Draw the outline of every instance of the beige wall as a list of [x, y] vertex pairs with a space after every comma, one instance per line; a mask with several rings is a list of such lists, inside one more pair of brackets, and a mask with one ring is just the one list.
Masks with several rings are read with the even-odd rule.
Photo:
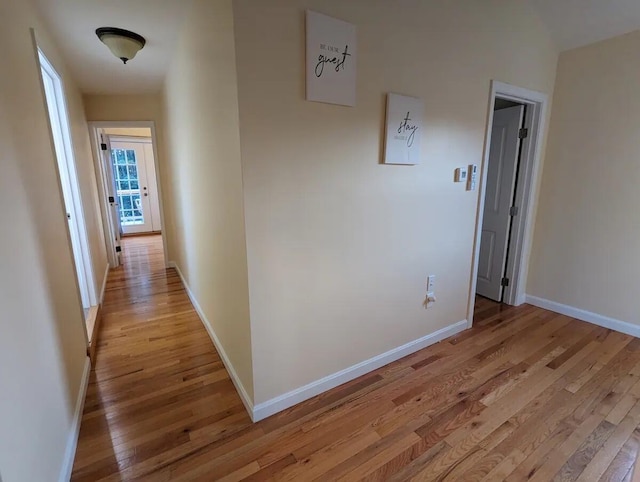
[[85, 112], [88, 121], [154, 121], [157, 129], [160, 123], [162, 112], [160, 95], [106, 95], [84, 94], [84, 100]]
[[175, 247], [170, 258], [177, 263], [222, 345], [249, 396], [253, 395], [253, 378], [249, 318], [246, 253], [244, 225], [233, 24], [230, 0], [211, 1], [197, 0], [186, 21], [166, 83], [164, 94], [169, 178], [172, 184], [173, 202], [167, 205], [175, 221]]
[[119, 136], [142, 137], [151, 138], [151, 129], [147, 128], [105, 128], [104, 131], [106, 134]]
[[61, 470], [86, 357], [86, 342], [81, 307], [66, 224], [65, 211], [57, 177], [56, 163], [50, 137], [44, 99], [39, 78], [39, 70], [29, 29], [34, 26], [46, 53], [65, 78], [80, 177], [85, 180], [89, 173], [90, 158], [84, 158], [86, 129], [83, 125], [81, 103], [71, 80], [67, 77], [59, 56], [27, 0], [7, 0], [0, 3], [0, 42], [3, 46], [3, 62], [7, 67], [0, 76], [0, 202], [5, 208], [0, 211], [0, 222], [3, 227], [0, 243], [0, 303], [1, 309], [0, 329], [0, 469], [3, 482], [58, 480]]
[[[466, 192], [463, 185], [452, 182], [454, 168], [482, 161], [491, 78], [551, 94], [558, 56], [542, 24], [523, 1], [349, 0], [262, 0], [238, 0], [234, 2], [242, 155], [255, 390], [257, 404], [465, 319], [467, 311], [478, 191]], [[358, 34], [357, 106], [353, 108], [304, 101], [304, 8], [310, 8], [355, 23]], [[423, 143], [423, 164], [415, 167], [380, 165], [386, 92], [391, 91], [421, 97], [426, 105], [426, 126]], [[423, 307], [427, 274], [436, 274], [437, 304], [426, 312]], [[216, 58], [207, 44], [207, 57]]]
[[640, 324], [640, 313], [637, 308], [638, 276], [640, 265], [637, 249], [640, 233], [637, 211], [640, 204], [640, 163], [640, 138], [635, 132], [640, 122], [640, 98], [637, 87], [640, 76], [640, 31], [565, 53], [560, 56], [548, 145], [537, 219], [527, 292], [532, 295], [631, 323]]

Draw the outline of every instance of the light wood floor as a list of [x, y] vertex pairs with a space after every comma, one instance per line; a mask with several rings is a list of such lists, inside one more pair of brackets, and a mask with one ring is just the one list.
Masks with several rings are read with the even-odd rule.
[[512, 309], [479, 298], [474, 328], [344, 385], [257, 424], [252, 424], [219, 358], [190, 303], [175, 271], [163, 269], [159, 237], [126, 238], [124, 248], [125, 266], [110, 274], [95, 368], [90, 381], [73, 474], [73, 481], [122, 480], [338, 480], [534, 480], [627, 481], [640, 443], [640, 340], [526, 305]]

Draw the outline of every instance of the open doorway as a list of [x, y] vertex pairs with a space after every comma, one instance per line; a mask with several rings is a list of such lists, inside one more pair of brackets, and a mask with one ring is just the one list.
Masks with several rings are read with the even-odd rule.
[[59, 180], [65, 208], [69, 235], [79, 292], [83, 310], [88, 340], [92, 340], [92, 334], [98, 311], [98, 295], [96, 290], [91, 253], [85, 222], [78, 178], [75, 161], [66, 101], [62, 80], [60, 76], [41, 50], [37, 49], [41, 72], [41, 77], [49, 119], [51, 136], [56, 157]]
[[116, 268], [130, 258], [121, 255], [127, 245], [123, 238], [148, 236], [146, 240], [142, 239], [135, 243], [127, 243], [141, 248], [147, 242], [156, 254], [160, 249], [162, 259], [166, 261], [160, 176], [158, 165], [154, 122], [91, 122], [90, 127], [98, 177], [99, 192], [102, 199], [101, 206], [110, 266]]
[[548, 97], [541, 93], [494, 81], [491, 89], [484, 158], [481, 174], [482, 179], [477, 217], [474, 255], [469, 303], [468, 320], [472, 321], [477, 295], [492, 302], [518, 306], [523, 303], [532, 231], [531, 207], [535, 204], [535, 188], [537, 184], [538, 170]]
[[476, 292], [479, 295], [499, 303], [503, 301], [504, 288], [510, 283], [506, 273], [511, 235], [512, 221], [518, 210], [514, 198], [518, 183], [522, 141], [529, 134], [524, 125], [526, 105], [498, 98], [495, 101], [487, 171], [483, 220], [481, 230]]

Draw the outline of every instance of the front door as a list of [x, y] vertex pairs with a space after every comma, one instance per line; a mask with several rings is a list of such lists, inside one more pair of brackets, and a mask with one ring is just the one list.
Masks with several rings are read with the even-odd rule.
[[150, 192], [145, 162], [143, 143], [129, 142], [111, 140], [111, 157], [113, 168], [121, 230], [122, 234], [132, 234], [149, 232], [153, 230], [152, 218], [149, 194]]
[[519, 105], [494, 112], [493, 125], [491, 136], [485, 200], [477, 281], [477, 293], [498, 302], [502, 302], [503, 286], [503, 278], [505, 270], [511, 221], [511, 210], [515, 186], [520, 144], [519, 131], [523, 120], [524, 106]]

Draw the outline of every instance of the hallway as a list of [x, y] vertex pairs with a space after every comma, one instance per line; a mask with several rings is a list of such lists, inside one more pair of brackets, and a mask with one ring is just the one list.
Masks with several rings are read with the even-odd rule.
[[[178, 459], [199, 448], [222, 431], [231, 432], [248, 426], [251, 422], [220, 359], [190, 302], [175, 269], [164, 269], [161, 235], [123, 238], [123, 265], [110, 273], [106, 291], [96, 361], [88, 389], [72, 480], [77, 481], [115, 480], [140, 476], [159, 470], [172, 460]], [[205, 434], [195, 440], [192, 434]]]

